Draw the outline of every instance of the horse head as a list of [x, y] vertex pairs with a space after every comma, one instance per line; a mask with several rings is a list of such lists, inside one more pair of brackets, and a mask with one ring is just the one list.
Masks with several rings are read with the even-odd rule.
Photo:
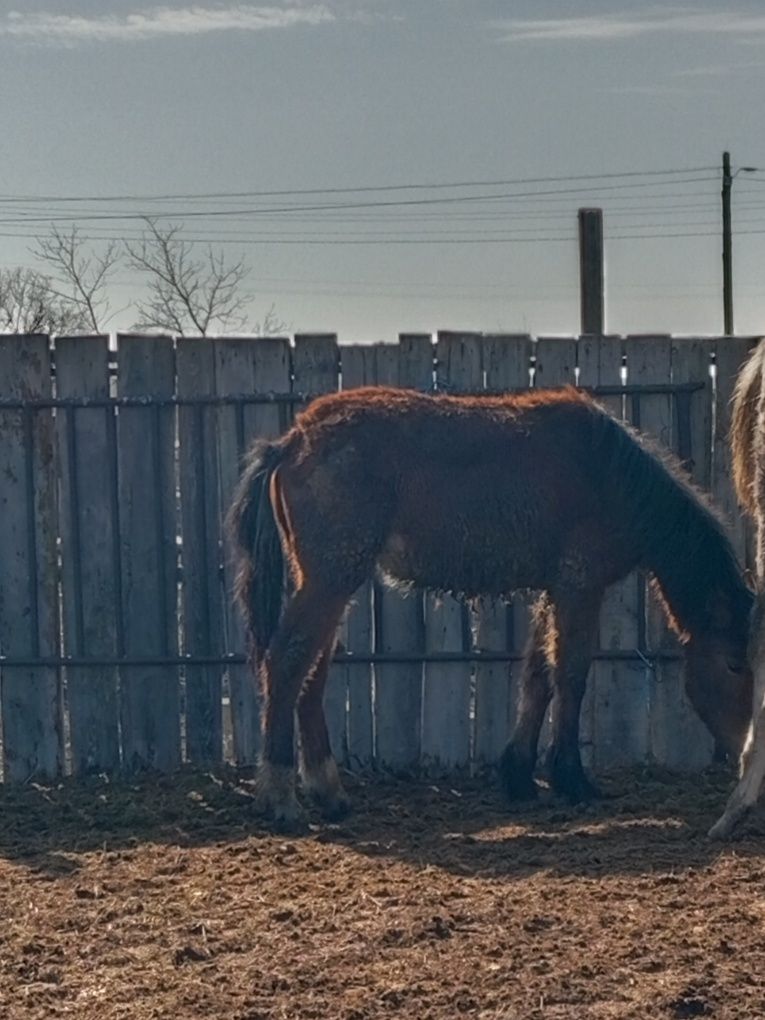
[[[691, 703], [715, 739], [718, 748], [726, 754], [729, 760], [738, 761], [748, 733], [752, 717], [753, 676], [750, 661], [749, 632], [762, 634], [759, 640], [765, 642], [765, 631], [761, 626], [756, 632], [748, 619], [735, 625], [713, 626], [708, 631], [690, 637], [685, 645], [686, 670], [685, 675], [686, 690]], [[765, 619], [765, 605], [759, 597], [750, 611]]]

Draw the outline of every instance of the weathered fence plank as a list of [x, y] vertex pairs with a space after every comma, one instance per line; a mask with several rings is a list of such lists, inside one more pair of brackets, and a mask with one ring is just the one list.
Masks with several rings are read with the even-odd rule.
[[[371, 665], [367, 662], [345, 665], [348, 706], [347, 731], [347, 760], [350, 767], [360, 769], [370, 766], [374, 760], [373, 682]], [[368, 582], [355, 593], [342, 626], [340, 640], [344, 648], [351, 653], [369, 655], [373, 648], [373, 606], [372, 583]], [[361, 386], [374, 385], [377, 381], [378, 344], [343, 345], [341, 352], [342, 388], [345, 390]], [[388, 345], [396, 356], [398, 351], [394, 345]]]
[[[422, 662], [399, 663], [381, 663], [374, 667], [374, 707], [376, 759], [379, 766], [397, 772], [418, 768], [421, 754]], [[424, 612], [422, 591], [414, 591], [406, 595], [374, 586], [375, 652], [422, 653], [424, 646]], [[404, 334], [399, 337], [398, 366], [390, 356], [378, 356], [377, 379], [380, 384], [395, 384], [425, 390], [430, 389], [433, 381], [433, 348], [430, 335]]]
[[[534, 347], [535, 360], [534, 383], [535, 388], [550, 387], [558, 387], [564, 385], [574, 385], [576, 380], [576, 357], [577, 343], [575, 339], [566, 337], [539, 337]], [[540, 757], [546, 752], [550, 739], [551, 705], [542, 728], [539, 741]], [[589, 733], [591, 710], [591, 691], [588, 690], [581, 712], [583, 733]], [[523, 630], [524, 643], [528, 632], [528, 621]]]
[[[195, 656], [213, 656], [223, 649], [220, 528], [221, 510], [218, 499], [218, 471], [214, 408], [200, 404], [180, 404], [178, 412], [178, 461], [182, 544], [181, 558], [183, 583], [182, 588], [181, 627], [183, 653]], [[188, 761], [203, 764], [220, 761], [223, 753], [222, 702], [222, 665], [185, 667], [185, 756]], [[176, 354], [177, 395], [181, 398], [209, 397], [215, 394], [214, 341], [208, 338], [179, 339]]]
[[[708, 340], [673, 338], [671, 348], [673, 383], [698, 382], [704, 386], [689, 397], [681, 393], [675, 393], [671, 448], [698, 484], [707, 487], [710, 481], [712, 434], [712, 382], [709, 369], [710, 345]], [[708, 765], [712, 758], [714, 747], [713, 739], [691, 706], [685, 692], [684, 668], [681, 662], [662, 662], [652, 694], [652, 718], [660, 722], [653, 732], [660, 735], [659, 749], [666, 764], [673, 768], [693, 771]], [[663, 647], [677, 649], [678, 642], [665, 625], [663, 631]]]
[[672, 337], [671, 368], [673, 384], [699, 384], [700, 388], [689, 393], [677, 392], [674, 400], [673, 449], [696, 484], [708, 490], [710, 486], [712, 451], [712, 419], [713, 401], [711, 369], [712, 344], [709, 339], [685, 337]]
[[[647, 693], [645, 669], [639, 662], [603, 660], [593, 663], [591, 678], [592, 708], [585, 739], [592, 743], [587, 756], [596, 769], [627, 765], [644, 760], [647, 753], [647, 727], [639, 721], [647, 712]], [[634, 651], [638, 646], [639, 587], [643, 582], [635, 573], [613, 586], [606, 594], [601, 611], [599, 634], [599, 646], [602, 651]], [[579, 344], [580, 386], [620, 385], [623, 354], [623, 340], [617, 336], [583, 337]], [[619, 420], [624, 419], [624, 401], [621, 395], [598, 398], [601, 405]]]
[[[470, 715], [471, 707], [471, 666], [467, 663], [425, 663], [423, 685], [422, 734], [422, 756], [426, 766], [438, 771], [444, 771], [469, 764], [471, 749]], [[438, 336], [436, 352], [436, 376], [438, 389], [476, 391], [483, 388], [482, 341], [481, 335], [440, 332]], [[428, 595], [425, 600], [425, 639], [427, 652], [458, 652], [468, 650], [469, 621], [467, 607], [460, 601], [449, 595], [438, 596]], [[473, 493], [476, 502], [484, 498], [482, 493]], [[456, 548], [450, 554], [459, 557], [462, 551]]]
[[[290, 391], [290, 350], [288, 340], [279, 338], [228, 338], [214, 341], [216, 393], [221, 396]], [[282, 404], [238, 404], [219, 407], [218, 413], [218, 460], [221, 512], [226, 513], [239, 478], [242, 456], [254, 438], [273, 438], [283, 432], [290, 418], [290, 410]], [[233, 760], [241, 766], [255, 762], [260, 744], [260, 691], [248, 665], [232, 665], [228, 670]], [[243, 626], [238, 609], [232, 603], [234, 568], [229, 549], [224, 544], [224, 626], [227, 652], [241, 654], [247, 652]]]
[[[59, 655], [56, 550], [56, 509], [53, 417], [50, 409], [26, 409], [0, 409], [0, 653], [7, 656], [31, 657]], [[26, 781], [34, 777], [53, 777], [60, 772], [63, 760], [60, 689], [57, 671], [48, 667], [0, 667], [2, 682], [0, 701], [2, 717], [3, 774], [6, 781]], [[0, 397], [12, 400], [46, 398], [51, 396], [51, 368], [48, 336], [0, 336]]]
[[[490, 764], [496, 762], [508, 738], [512, 719], [516, 709], [513, 678], [514, 671], [508, 663], [477, 663], [475, 670], [475, 714], [474, 759], [477, 764]], [[531, 338], [527, 335], [486, 335], [482, 341], [483, 368], [486, 388], [490, 391], [523, 389], [528, 387], [531, 350]], [[476, 648], [483, 651], [505, 652], [512, 649], [515, 629], [515, 617], [525, 628], [528, 609], [521, 596], [515, 596], [510, 606], [501, 600], [482, 598], [474, 614], [473, 625]]]
[[[142, 657], [177, 655], [177, 564], [174, 445], [175, 431], [173, 407], [156, 405], [145, 407], [121, 407], [118, 423], [121, 571], [125, 655]], [[120, 702], [124, 768], [131, 772], [149, 767], [169, 772], [180, 763], [180, 705], [177, 669], [171, 665], [123, 666], [120, 673]], [[161, 336], [122, 336], [118, 337], [119, 370], [118, 395], [126, 397], [170, 398], [174, 391], [174, 354], [172, 338]]]
[[[57, 421], [60, 474], [60, 518], [62, 569], [62, 611], [64, 647], [67, 655], [105, 657], [117, 655], [122, 622], [119, 577], [117, 494], [113, 484], [116, 477], [116, 421], [111, 407], [59, 409]], [[114, 772], [120, 765], [119, 713], [116, 668], [106, 666], [69, 667], [65, 670], [71, 752], [71, 769], [74, 774]], [[57, 397], [106, 399], [109, 395], [108, 339], [102, 336], [58, 338], [55, 345]]]
[[[296, 392], [316, 395], [338, 390], [340, 366], [337, 339], [335, 334], [296, 335], [293, 356], [293, 385]], [[324, 694], [324, 710], [330, 742], [334, 757], [339, 761], [345, 761], [347, 754], [346, 720], [347, 712], [347, 674], [345, 668], [334, 664], [330, 668]]]
[[[636, 726], [647, 722], [650, 754], [658, 761], [671, 767], [683, 765], [680, 749], [683, 729], [687, 724], [690, 713], [682, 688], [682, 670], [679, 663], [656, 661], [653, 668], [646, 668], [647, 696], [648, 711], [642, 710], [636, 717]], [[671, 375], [672, 339], [668, 336], [637, 336], [628, 338], [626, 343], [629, 384], [648, 385], [665, 382]], [[631, 399], [631, 418], [633, 423], [664, 446], [671, 448], [675, 446], [675, 410], [672, 395], [667, 393], [635, 394]], [[677, 649], [677, 644], [667, 626], [662, 610], [647, 585], [642, 592], [644, 640], [640, 641], [651, 654]]]

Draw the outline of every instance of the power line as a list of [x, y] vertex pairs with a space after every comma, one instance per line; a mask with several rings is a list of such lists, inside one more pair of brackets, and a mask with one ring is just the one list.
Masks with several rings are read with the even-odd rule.
[[71, 203], [86, 201], [106, 202], [127, 201], [147, 201], [202, 200], [259, 197], [280, 197], [319, 194], [385, 193], [406, 190], [428, 190], [473, 187], [485, 187], [554, 182], [667, 176], [715, 171], [715, 166], [662, 169], [658, 170], [630, 171], [608, 173], [499, 179], [493, 180], [471, 180], [452, 182], [420, 182], [391, 185], [270, 190], [187, 193], [146, 194], [94, 196], [0, 196], [0, 202], [33, 202], [56, 201]]
[[[507, 193], [494, 195], [472, 195], [435, 198], [372, 201], [368, 202], [350, 202], [316, 205], [220, 210], [161, 211], [152, 213], [152, 218], [212, 218], [272, 215], [276, 213], [289, 214], [338, 209], [356, 209], [448, 205], [460, 203], [503, 200], [551, 195], [592, 194], [592, 188], [567, 188], [541, 191]], [[81, 219], [97, 221], [112, 220], [126, 221], [147, 219], [145, 213], [101, 213], [82, 216], [66, 216], [58, 218], [69, 223]], [[655, 182], [635, 182], [637, 183], [608, 185], [597, 190], [602, 192], [655, 186]], [[0, 219], [0, 224], [50, 222], [50, 216], [21, 218], [15, 217]], [[689, 178], [681, 180], [677, 183], [695, 183], [716, 180], [711, 178]]]

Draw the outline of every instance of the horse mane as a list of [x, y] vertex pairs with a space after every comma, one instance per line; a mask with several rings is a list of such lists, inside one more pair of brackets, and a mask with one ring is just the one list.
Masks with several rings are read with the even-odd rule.
[[347, 420], [355, 414], [362, 413], [366, 416], [371, 411], [393, 414], [403, 406], [408, 408], [426, 403], [436, 407], [448, 415], [479, 407], [485, 411], [511, 415], [532, 409], [562, 405], [580, 404], [584, 406], [595, 406], [589, 394], [571, 385], [547, 389], [529, 389], [515, 392], [459, 394], [439, 391], [427, 392], [401, 387], [371, 385], [325, 394], [312, 401], [296, 418], [295, 427], [299, 430], [309, 429], [320, 423], [336, 423]]
[[623, 526], [638, 535], [643, 559], [642, 565], [651, 575], [653, 587], [666, 609], [670, 624], [684, 641], [691, 635], [720, 630], [720, 622], [714, 618], [722, 597], [729, 611], [729, 628], [745, 643], [753, 595], [744, 582], [736, 554], [721, 521], [703, 493], [695, 488], [675, 456], [629, 427], [603, 413], [596, 431], [594, 460], [601, 463], [605, 487], [604, 498], [610, 502]]
[[734, 391], [730, 435], [733, 480], [739, 502], [752, 517], [756, 514], [754, 438], [757, 428], [761, 388], [765, 366], [765, 344], [761, 343], [751, 352], [738, 377]]

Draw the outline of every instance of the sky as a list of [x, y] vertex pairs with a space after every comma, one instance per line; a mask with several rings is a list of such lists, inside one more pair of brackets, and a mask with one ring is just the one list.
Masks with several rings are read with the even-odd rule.
[[[325, 0], [321, 2], [137, 2], [133, 0], [0, 0], [0, 120], [3, 156], [0, 174], [0, 266], [31, 265], [30, 244], [54, 222], [94, 239], [137, 236], [141, 215], [151, 214], [252, 267], [247, 286], [252, 324], [272, 306], [291, 332], [335, 331], [345, 341], [393, 340], [399, 333], [442, 329], [571, 334], [579, 329], [576, 217], [580, 205], [604, 208], [606, 260], [606, 328], [612, 332], [712, 334], [722, 331], [720, 162], [726, 148], [738, 172], [733, 183], [735, 324], [739, 333], [765, 332], [765, 3], [731, 1], [651, 5], [617, 0]], [[131, 327], [142, 282], [123, 266], [110, 291], [113, 330]]]

